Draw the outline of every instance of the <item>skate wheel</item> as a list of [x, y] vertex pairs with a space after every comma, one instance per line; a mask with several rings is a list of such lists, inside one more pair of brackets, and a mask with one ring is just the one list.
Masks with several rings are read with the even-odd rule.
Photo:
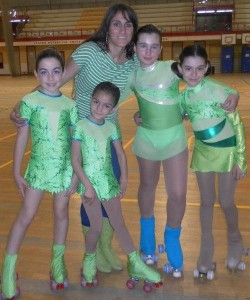
[[250, 248], [243, 248], [242, 253], [243, 256], [249, 256], [250, 252]]
[[153, 285], [155, 288], [159, 288], [163, 286], [163, 282], [161, 281], [159, 282], [153, 284]]
[[207, 279], [209, 280], [213, 280], [214, 278], [214, 271], [211, 271], [211, 270], [207, 272]]
[[159, 244], [158, 247], [158, 252], [160, 253], [164, 253], [165, 252], [165, 248], [163, 244]]
[[246, 269], [246, 264], [244, 262], [240, 262], [238, 266], [237, 267], [238, 270], [243, 271]]
[[147, 283], [145, 283], [143, 287], [143, 291], [147, 293], [148, 293], [152, 292], [153, 288], [151, 284]]
[[129, 279], [128, 281], [127, 279], [126, 285], [128, 289], [134, 289], [135, 285], [135, 281], [131, 279]]

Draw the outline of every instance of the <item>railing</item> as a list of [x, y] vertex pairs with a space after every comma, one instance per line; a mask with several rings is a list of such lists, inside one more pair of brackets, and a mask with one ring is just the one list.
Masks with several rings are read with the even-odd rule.
[[[205, 26], [196, 31], [194, 24], [178, 25], [168, 25], [159, 27], [163, 34], [164, 35], [171, 34], [171, 35], [183, 33], [183, 34], [202, 33], [206, 34], [216, 32], [214, 33], [222, 32], [220, 33], [227, 32], [250, 32], [250, 23], [233, 23], [232, 28], [226, 23], [224, 25], [220, 23], [220, 28], [217, 27], [216, 30], [210, 30]], [[15, 40], [22, 39], [27, 39], [60, 38], [79, 38], [83, 36], [86, 37], [92, 35], [94, 32], [94, 30], [57, 30], [43, 31], [39, 30], [35, 31], [34, 30], [31, 32], [23, 32], [16, 37], [15, 36]]]

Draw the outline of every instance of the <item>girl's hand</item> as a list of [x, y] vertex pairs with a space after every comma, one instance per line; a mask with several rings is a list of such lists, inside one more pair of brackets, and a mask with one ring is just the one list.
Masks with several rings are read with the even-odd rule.
[[237, 94], [230, 94], [224, 102], [224, 103], [221, 104], [221, 107], [229, 113], [233, 112], [237, 107], [239, 99], [239, 95]]
[[96, 193], [93, 187], [92, 186], [90, 187], [85, 187], [85, 193], [81, 196], [82, 200], [83, 203], [87, 203], [87, 204], [91, 205], [97, 197]]
[[18, 188], [19, 193], [20, 193], [23, 199], [25, 198], [25, 193], [28, 188], [29, 190], [29, 186], [26, 180], [20, 175], [14, 175], [14, 179]]
[[142, 122], [142, 117], [141, 119], [140, 112], [138, 111], [134, 114], [133, 119], [134, 121], [137, 126], [140, 126]]
[[244, 174], [241, 170], [238, 165], [235, 165], [232, 171], [232, 174], [235, 180], [239, 180], [244, 178]]

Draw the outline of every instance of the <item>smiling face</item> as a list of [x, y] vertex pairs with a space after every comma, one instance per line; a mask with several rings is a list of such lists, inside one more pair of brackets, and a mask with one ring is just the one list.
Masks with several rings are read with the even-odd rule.
[[161, 50], [161, 38], [158, 34], [154, 33], [141, 33], [138, 37], [138, 38], [137, 42], [135, 46], [135, 50], [140, 61], [142, 67], [145, 68], [150, 66], [154, 64], [157, 60], [160, 54]]
[[122, 13], [123, 12], [117, 12], [113, 18], [112, 18], [109, 26], [108, 37], [108, 43], [110, 50], [114, 47], [124, 48], [125, 47], [131, 42], [133, 36], [134, 30], [132, 22], [129, 20], [128, 16], [124, 17]]
[[90, 118], [97, 123], [103, 123], [104, 119], [111, 113], [114, 108], [114, 99], [111, 94], [101, 90], [99, 90], [94, 93], [92, 97], [90, 106], [91, 114]]
[[208, 65], [203, 57], [197, 56], [187, 56], [183, 61], [182, 65], [178, 65], [179, 72], [182, 74], [184, 80], [187, 84], [188, 86], [193, 87], [194, 87], [199, 84], [199, 82], [203, 79], [208, 68]]
[[51, 95], [59, 95], [60, 93], [59, 88], [61, 83], [62, 75], [63, 77], [63, 72], [61, 64], [58, 59], [57, 59], [53, 57], [47, 57], [40, 60], [37, 70], [34, 73], [38, 80], [41, 86], [40, 90], [46, 94]]

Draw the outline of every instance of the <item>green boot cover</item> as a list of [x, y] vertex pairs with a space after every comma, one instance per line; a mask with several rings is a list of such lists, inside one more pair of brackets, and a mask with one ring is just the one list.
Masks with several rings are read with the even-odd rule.
[[118, 270], [122, 270], [123, 267], [120, 259], [115, 252], [112, 247], [112, 241], [114, 233], [114, 231], [109, 222], [108, 218], [103, 217], [103, 226], [101, 234], [99, 240], [99, 244], [98, 246], [99, 252], [101, 248], [101, 250], [107, 260], [113, 269]]
[[11, 255], [6, 253], [4, 257], [4, 260], [2, 270], [2, 278], [1, 282], [2, 290], [2, 294], [7, 298], [11, 298], [15, 296], [16, 294], [16, 274], [15, 269], [17, 258], [17, 254], [15, 254]]
[[[105, 257], [100, 246], [100, 242], [98, 241], [96, 249], [96, 266], [99, 271], [105, 273], [110, 273], [112, 270], [112, 268], [110, 264]], [[84, 238], [89, 230], [89, 227], [85, 226], [82, 226], [82, 230]]]
[[67, 278], [67, 272], [65, 264], [64, 255], [65, 249], [65, 245], [53, 245], [52, 251], [51, 262], [51, 271], [53, 279], [56, 283], [63, 283], [66, 278]]
[[161, 281], [161, 278], [160, 273], [155, 270], [147, 265], [143, 262], [138, 251], [134, 251], [128, 255], [128, 262], [127, 267], [129, 276], [132, 278], [136, 278], [150, 281], [154, 283], [157, 283]]
[[83, 276], [87, 283], [93, 283], [95, 278], [96, 278], [96, 271], [97, 273], [96, 264], [96, 253], [85, 253], [83, 260], [83, 266], [82, 268]]

